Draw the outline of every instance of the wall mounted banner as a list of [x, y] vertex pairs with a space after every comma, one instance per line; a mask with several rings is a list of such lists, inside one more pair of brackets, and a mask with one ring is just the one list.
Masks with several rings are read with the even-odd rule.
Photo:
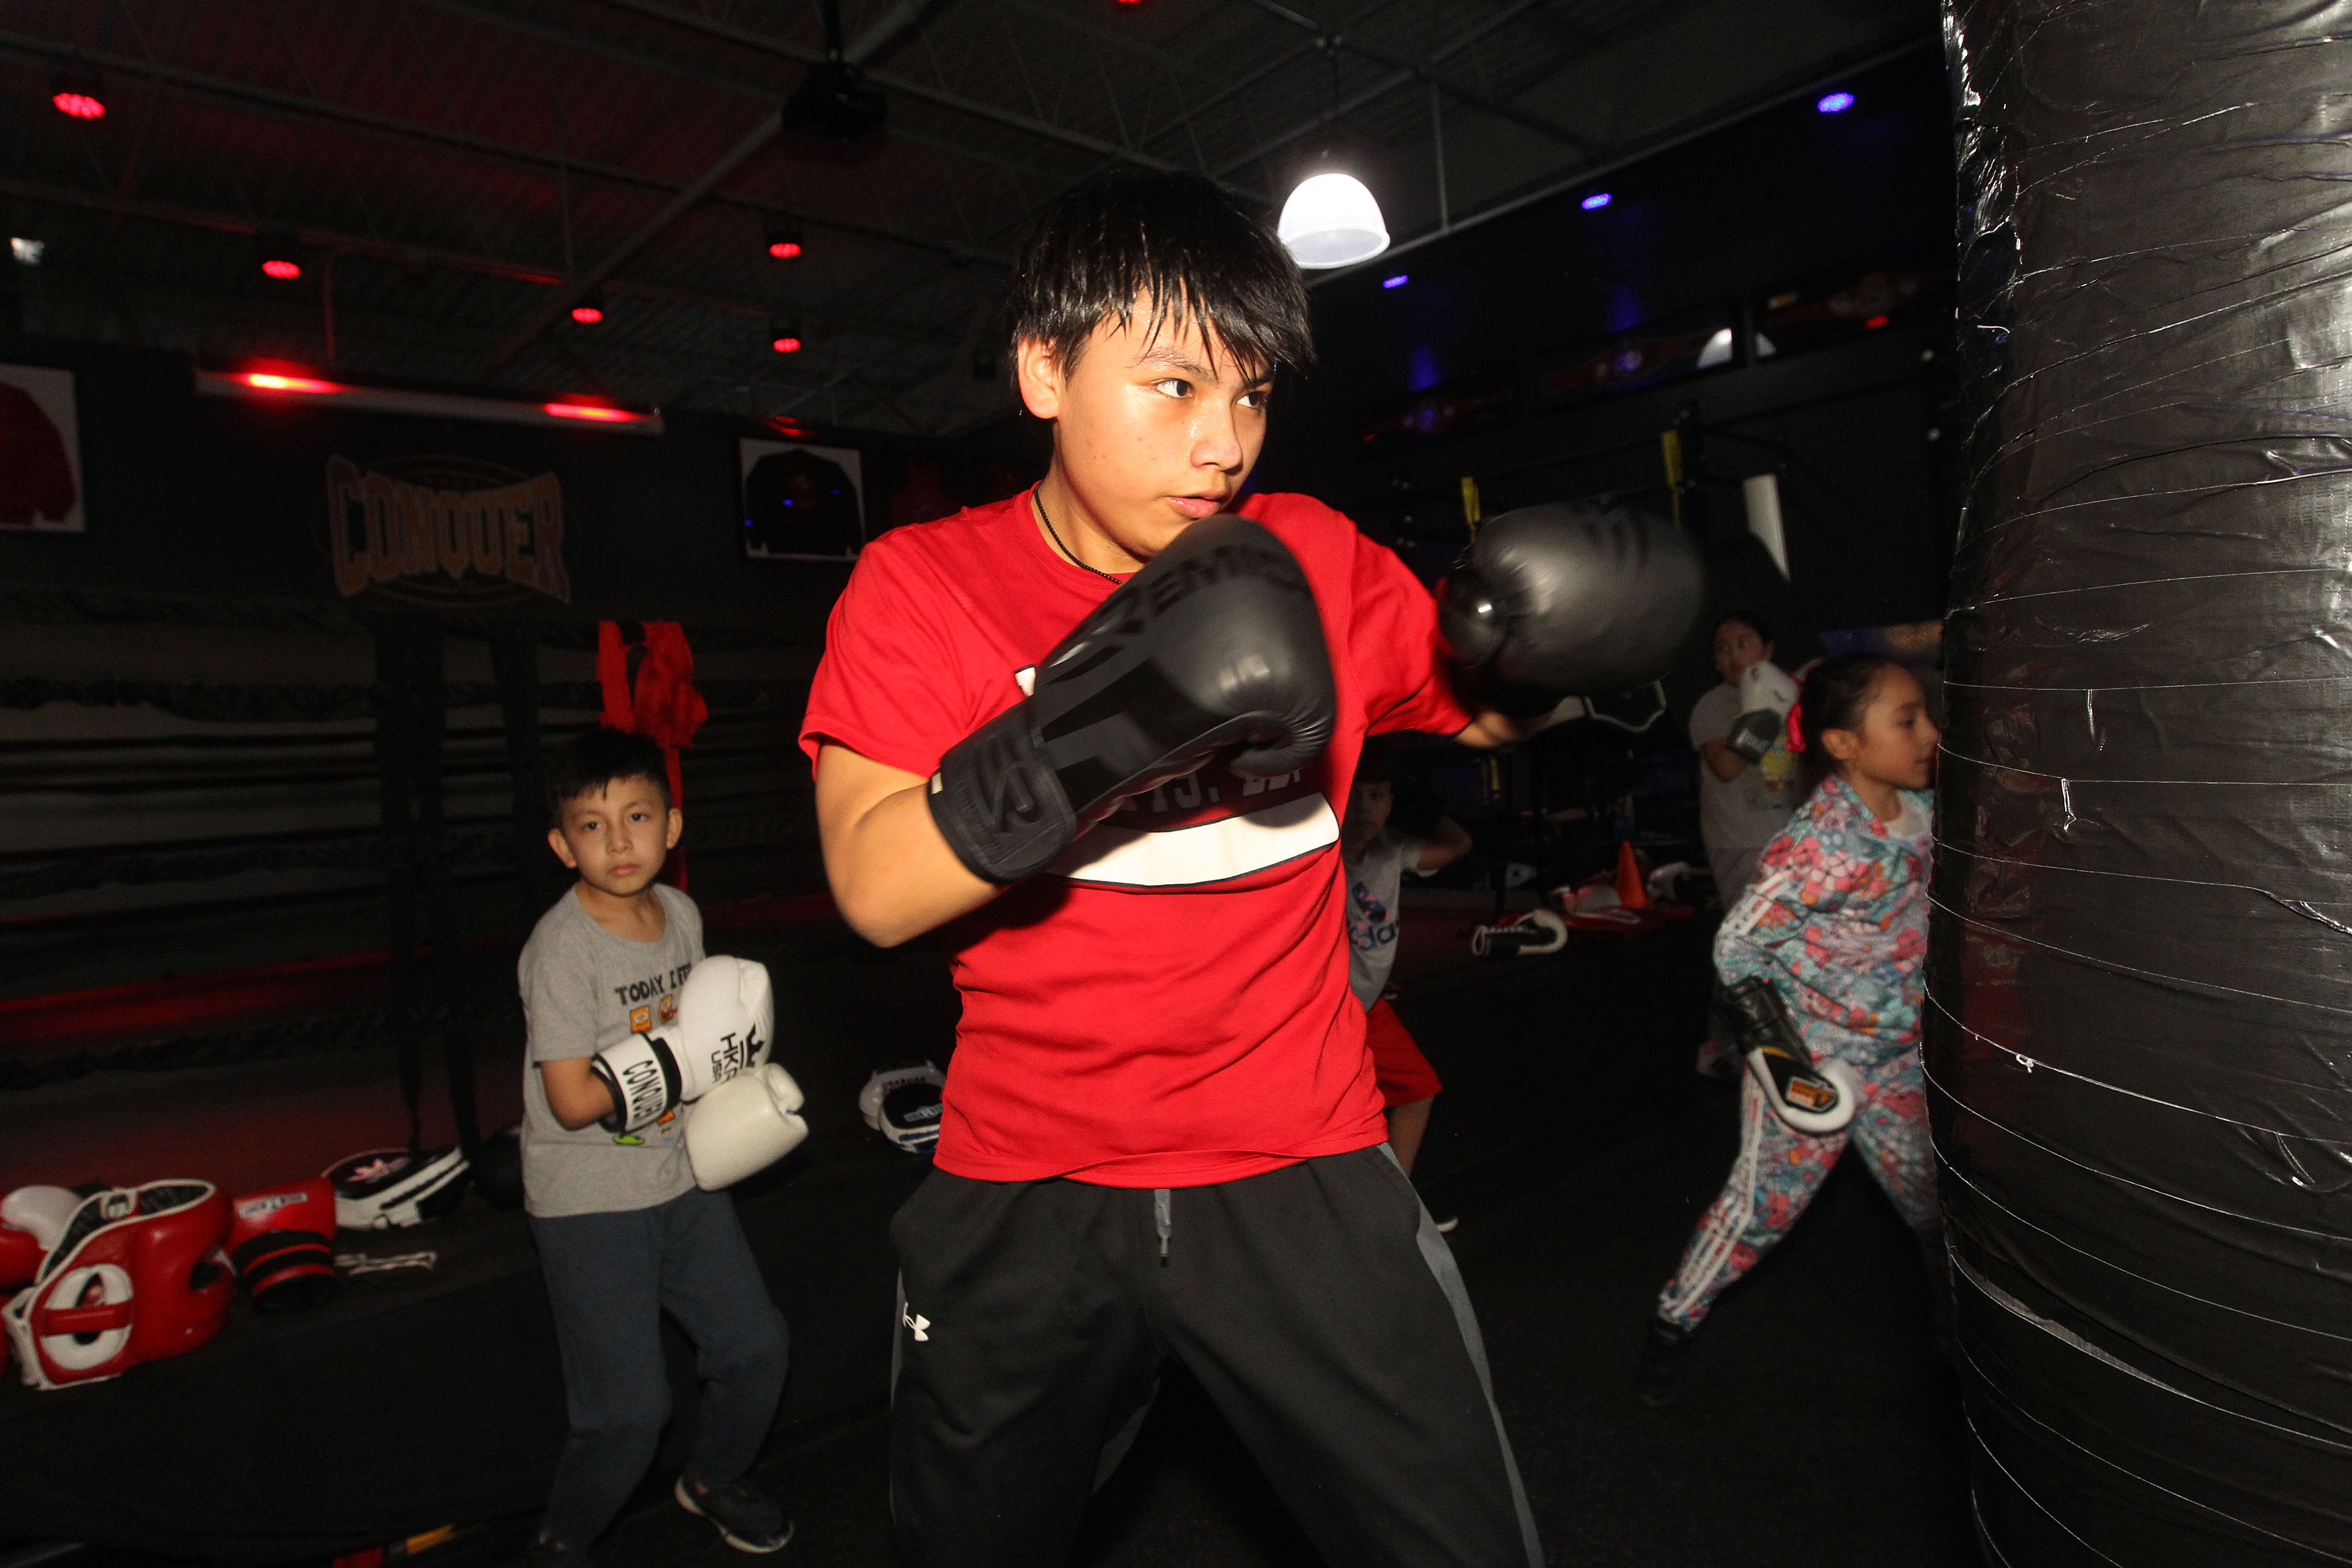
[[68, 370], [0, 363], [0, 528], [79, 533], [84, 530], [80, 448], [73, 374]]
[[429, 457], [382, 459], [365, 468], [338, 454], [326, 463], [325, 545], [338, 592], [348, 598], [370, 589], [433, 608], [482, 606], [541, 594], [569, 604], [572, 595], [564, 556], [566, 524], [561, 483], [553, 472], [530, 475], [476, 458]]

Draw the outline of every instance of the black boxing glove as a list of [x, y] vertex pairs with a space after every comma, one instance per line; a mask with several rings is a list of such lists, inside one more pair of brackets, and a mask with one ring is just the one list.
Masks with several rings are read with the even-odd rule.
[[1005, 884], [1045, 871], [1106, 805], [1193, 771], [1224, 748], [1241, 746], [1227, 764], [1241, 777], [1271, 779], [1292, 772], [1320, 752], [1335, 729], [1337, 696], [1318, 610], [1297, 558], [1269, 531], [1247, 519], [1220, 514], [1194, 523], [1086, 618], [1036, 668], [1033, 694], [958, 742], [944, 756], [928, 791], [933, 820], [957, 858], [978, 877]]
[[1440, 628], [1467, 689], [1477, 700], [1502, 712], [1528, 715], [1547, 711], [1565, 696], [1611, 693], [1645, 685], [1666, 673], [1701, 612], [1704, 576], [1697, 550], [1683, 531], [1664, 521], [1621, 509], [1578, 503], [1551, 503], [1512, 510], [1484, 523], [1442, 587]]

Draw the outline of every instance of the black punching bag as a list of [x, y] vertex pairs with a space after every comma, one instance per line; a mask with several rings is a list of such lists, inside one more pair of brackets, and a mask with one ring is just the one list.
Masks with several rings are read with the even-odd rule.
[[1926, 1050], [1953, 1257], [1977, 1509], [1990, 1564], [2210, 1568], [2352, 1561], [2352, 6], [2317, 0], [1947, 0], [1960, 171], [1961, 339], [1969, 398], [1935, 882]]

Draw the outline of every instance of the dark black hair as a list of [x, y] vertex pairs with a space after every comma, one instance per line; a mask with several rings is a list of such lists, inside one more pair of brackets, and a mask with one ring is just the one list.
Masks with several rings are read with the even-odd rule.
[[660, 745], [646, 736], [600, 726], [583, 732], [558, 747], [551, 759], [549, 775], [549, 807], [551, 823], [561, 826], [564, 803], [620, 780], [644, 778], [652, 784], [667, 809], [672, 805], [666, 761]]
[[1736, 622], [1745, 625], [1756, 633], [1760, 642], [1769, 645], [1775, 640], [1769, 625], [1761, 616], [1745, 609], [1736, 609], [1720, 616], [1713, 627], [1711, 635], [1719, 634], [1724, 626]]
[[1801, 689], [1798, 727], [1803, 744], [1801, 761], [1807, 787], [1816, 786], [1834, 770], [1835, 762], [1823, 744], [1823, 732], [1830, 729], [1859, 731], [1874, 691], [1885, 671], [1899, 667], [1897, 660], [1874, 653], [1854, 652], [1824, 658], [1806, 675]]
[[1238, 356], [1248, 370], [1305, 372], [1314, 359], [1307, 300], [1300, 270], [1271, 231], [1207, 179], [1190, 174], [1118, 171], [1082, 184], [1052, 203], [1035, 224], [1016, 258], [1005, 305], [1012, 344], [1033, 339], [1048, 343], [1065, 373], [1076, 365], [1097, 325], [1112, 317], [1128, 325], [1138, 301], [1148, 301], [1147, 336], [1190, 322]]

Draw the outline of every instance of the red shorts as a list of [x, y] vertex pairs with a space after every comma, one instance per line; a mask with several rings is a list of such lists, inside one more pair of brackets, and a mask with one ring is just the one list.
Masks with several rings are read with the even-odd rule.
[[1367, 1043], [1372, 1056], [1378, 1085], [1386, 1108], [1412, 1103], [1435, 1096], [1442, 1089], [1440, 1079], [1389, 1002], [1383, 997], [1369, 1010], [1367, 1020]]

